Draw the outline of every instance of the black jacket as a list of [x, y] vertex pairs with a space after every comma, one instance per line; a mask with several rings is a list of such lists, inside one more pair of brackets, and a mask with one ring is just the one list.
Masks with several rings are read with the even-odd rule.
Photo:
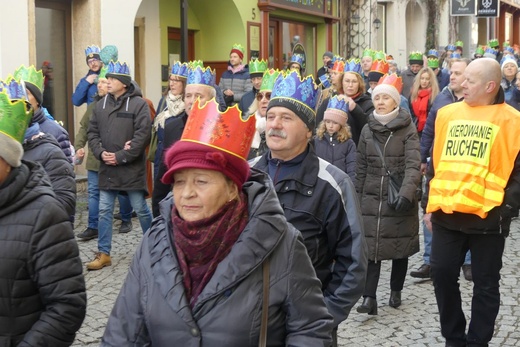
[[[88, 129], [88, 143], [96, 158], [100, 160], [99, 177], [99, 189], [104, 190], [134, 191], [139, 190], [147, 192], [146, 175], [146, 163], [145, 150], [151, 139], [151, 125], [150, 108], [142, 96], [139, 86], [133, 81], [125, 93], [116, 100], [112, 94], [108, 94], [96, 103]], [[105, 164], [101, 158], [101, 154], [105, 151], [115, 153], [118, 164], [114, 166]], [[128, 151], [123, 149], [126, 141], [131, 141], [131, 147]]]
[[75, 174], [72, 167], [63, 153], [55, 139], [51, 135], [41, 133], [36, 138], [24, 141], [23, 145], [24, 151], [23, 159], [30, 161], [35, 161], [41, 164], [49, 177], [52, 187], [57, 199], [61, 204], [70, 216], [74, 216], [76, 204], [76, 189]]
[[42, 107], [38, 111], [34, 112], [32, 119], [30, 123], [38, 123], [42, 132], [52, 135], [57, 141], [61, 149], [65, 155], [70, 164], [72, 164], [72, 157], [71, 144], [69, 136], [68, 131], [55, 121], [47, 118]]
[[22, 167], [13, 170], [0, 189], [0, 345], [9, 347], [50, 346], [61, 347], [69, 346], [73, 343], [76, 331], [81, 327], [86, 311], [86, 299], [84, 278], [82, 272], [82, 265], [69, 217], [56, 199], [44, 170], [39, 163], [22, 161]]
[[[301, 163], [291, 169], [292, 173], [275, 182], [275, 189], [288, 222], [292, 224], [302, 233], [307, 250], [322, 286], [327, 306], [334, 319], [335, 327], [347, 318], [351, 309], [361, 295], [364, 289], [367, 265], [367, 251], [360, 209], [354, 186], [347, 174], [331, 164], [317, 157], [313, 148], [310, 144]], [[271, 158], [269, 152], [251, 161], [250, 165], [268, 173]], [[278, 168], [284, 166], [284, 162], [278, 162]]]

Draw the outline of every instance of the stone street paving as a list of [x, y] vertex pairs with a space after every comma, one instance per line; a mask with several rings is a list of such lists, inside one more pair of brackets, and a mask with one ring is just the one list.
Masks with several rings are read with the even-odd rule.
[[[346, 321], [340, 325], [338, 335], [339, 346], [386, 346], [390, 347], [405, 346], [419, 346], [438, 347], [445, 346], [440, 333], [436, 303], [431, 280], [416, 280], [408, 276], [402, 294], [403, 304], [398, 310], [388, 306], [389, 288], [390, 261], [385, 261], [382, 266], [380, 284], [378, 290], [379, 315], [373, 316], [357, 313], [355, 307]], [[73, 346], [98, 346], [109, 315], [126, 274], [134, 252], [141, 238], [141, 232], [138, 221], [135, 217], [133, 221], [134, 230], [126, 234], [118, 234], [119, 221], [114, 222], [114, 230], [112, 252], [112, 266], [93, 272], [85, 272], [88, 300], [87, 315]], [[520, 309], [518, 305], [520, 298], [519, 276], [520, 220], [514, 220], [512, 226], [511, 234], [507, 239], [503, 262], [501, 286], [501, 306], [496, 325], [495, 335], [490, 346], [520, 346], [520, 330], [516, 329], [520, 324]], [[78, 212], [75, 233], [81, 232], [86, 226], [87, 213], [86, 208], [86, 198], [78, 196]], [[78, 242], [83, 263], [91, 260], [97, 248], [97, 239], [84, 242]], [[471, 282], [466, 281], [461, 274], [461, 288], [463, 295], [465, 313], [469, 313], [470, 296], [472, 289]], [[408, 273], [422, 264], [422, 253], [410, 257]]]

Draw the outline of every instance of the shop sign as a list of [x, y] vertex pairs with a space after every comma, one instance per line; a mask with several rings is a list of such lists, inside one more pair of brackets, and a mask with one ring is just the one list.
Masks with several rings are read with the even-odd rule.
[[477, 0], [449, 0], [451, 1], [450, 8], [450, 15], [453, 16], [474, 16], [476, 11], [476, 2]]
[[331, 14], [332, 0], [270, 0], [270, 3], [273, 3], [290, 7], [297, 9], [313, 12], [321, 15], [326, 14]]
[[478, 0], [477, 5], [477, 16], [480, 17], [498, 17], [499, 15], [499, 0]]

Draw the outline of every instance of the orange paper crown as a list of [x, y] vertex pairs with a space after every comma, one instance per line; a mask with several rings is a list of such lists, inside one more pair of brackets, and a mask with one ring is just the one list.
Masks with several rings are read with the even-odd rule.
[[336, 71], [342, 73], [343, 73], [345, 65], [345, 62], [343, 60], [339, 60], [339, 59], [335, 61], [332, 68], [330, 70], [332, 71]]
[[398, 74], [392, 73], [394, 74], [386, 74], [382, 77], [381, 78], [378, 84], [378, 85], [382, 84], [386, 84], [394, 86], [399, 93], [401, 93], [403, 87], [402, 78], [397, 75]]
[[222, 150], [223, 151], [246, 160], [248, 156], [255, 130], [255, 125], [256, 121], [254, 116], [244, 120], [242, 114], [237, 105], [230, 107], [223, 113], [219, 111], [218, 104], [214, 98], [204, 105], [200, 105], [200, 99], [196, 100], [192, 108], [190, 116], [187, 121], [181, 140], [198, 143]]
[[379, 60], [375, 60], [372, 65], [370, 71], [373, 72], [378, 72], [384, 74], [388, 73], [389, 69], [389, 65], [386, 61], [377, 59]]

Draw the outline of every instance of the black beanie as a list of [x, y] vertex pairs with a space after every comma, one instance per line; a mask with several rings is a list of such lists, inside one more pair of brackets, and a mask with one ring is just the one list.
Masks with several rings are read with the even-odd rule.
[[35, 85], [29, 82], [25, 81], [25, 85], [26, 87], [31, 93], [35, 98], [38, 104], [41, 105], [43, 97], [42, 98], [42, 93], [39, 88]]
[[107, 73], [106, 76], [107, 78], [111, 77], [116, 79], [118, 80], [127, 87], [129, 87], [131, 84], [131, 76], [124, 74], [111, 73]]
[[281, 97], [276, 97], [270, 99], [267, 110], [273, 107], [278, 106], [284, 107], [294, 112], [305, 124], [310, 131], [314, 131], [316, 124], [316, 114], [314, 110], [304, 103], [298, 101], [291, 98]]
[[380, 79], [383, 75], [384, 74], [376, 71], [370, 71], [368, 75], [368, 81], [371, 82], [379, 82]]

